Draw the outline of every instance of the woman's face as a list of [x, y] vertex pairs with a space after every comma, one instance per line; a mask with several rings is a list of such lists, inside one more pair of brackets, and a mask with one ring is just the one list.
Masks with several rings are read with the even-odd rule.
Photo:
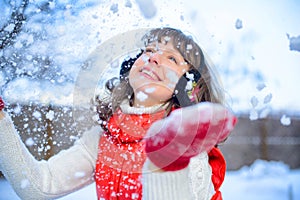
[[140, 107], [144, 107], [151, 106], [163, 103], [170, 99], [174, 91], [176, 85], [180, 77], [189, 69], [189, 65], [184, 59], [178, 50], [174, 49], [173, 45], [170, 42], [166, 44], [159, 43], [155, 43], [149, 44], [146, 48], [144, 52], [135, 62], [129, 74], [129, 82], [132, 87], [134, 91], [134, 106]]

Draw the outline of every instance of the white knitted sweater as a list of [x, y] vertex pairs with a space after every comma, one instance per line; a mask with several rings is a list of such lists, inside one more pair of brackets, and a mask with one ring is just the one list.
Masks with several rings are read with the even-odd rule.
[[[14, 127], [13, 123], [7, 113], [5, 118], [0, 121], [0, 169], [3, 173], [21, 199], [28, 200], [32, 200], [55, 199], [76, 191], [83, 187], [88, 185], [94, 181], [94, 171], [96, 164], [98, 149], [98, 142], [102, 131], [100, 127], [95, 127], [84, 133], [82, 137], [70, 148], [62, 151], [48, 160], [37, 161], [30, 153], [20, 138]], [[213, 188], [211, 180], [211, 169], [208, 162], [208, 157], [206, 153], [203, 153], [192, 159], [188, 167], [182, 170], [174, 172], [150, 172], [147, 168], [150, 161], [147, 160], [144, 167], [143, 180], [143, 199], [156, 200], [184, 200], [182, 199], [192, 200], [196, 199], [203, 200], [210, 199], [213, 193]], [[129, 106], [121, 106], [122, 111], [126, 113], [140, 113], [142, 110], [130, 108]], [[154, 108], [146, 111], [150, 113], [158, 109]]]

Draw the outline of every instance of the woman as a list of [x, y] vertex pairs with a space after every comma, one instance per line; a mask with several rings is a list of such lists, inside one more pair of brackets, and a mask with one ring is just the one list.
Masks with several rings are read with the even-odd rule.
[[88, 131], [70, 148], [52, 157], [47, 161], [37, 161], [30, 155], [14, 129], [12, 122], [7, 114], [0, 112], [0, 149], [0, 168], [19, 196], [23, 199], [49, 199], [56, 198], [77, 190], [96, 180], [98, 199], [220, 199], [221, 195], [218, 190], [224, 178], [225, 168], [225, 161], [219, 150], [214, 147], [226, 139], [236, 122], [236, 118], [222, 105], [222, 90], [208, 65], [200, 48], [191, 38], [185, 35], [179, 30], [171, 28], [159, 28], [152, 30], [143, 37], [146, 46], [137, 57], [124, 62], [121, 67], [119, 82], [107, 85], [111, 92], [111, 98], [105, 101], [99, 98], [98, 112], [101, 120], [102, 131]]

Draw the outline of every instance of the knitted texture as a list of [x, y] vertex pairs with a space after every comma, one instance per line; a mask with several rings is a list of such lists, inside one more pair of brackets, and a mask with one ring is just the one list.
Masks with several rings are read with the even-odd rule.
[[206, 152], [204, 152], [196, 156], [191, 159], [189, 165], [185, 169], [170, 172], [166, 171], [162, 172], [158, 170], [155, 166], [151, 165], [151, 162], [148, 158], [144, 167], [144, 171], [142, 179], [143, 185], [143, 199], [170, 200], [210, 200], [214, 192], [213, 185], [211, 179], [211, 168], [208, 162], [208, 156]]
[[222, 200], [222, 196], [220, 191], [219, 190], [225, 178], [226, 168], [226, 162], [221, 151], [217, 148], [214, 148], [208, 153], [209, 157], [209, 163], [212, 169], [212, 180], [214, 187], [215, 193], [211, 200]]
[[3, 110], [3, 109], [5, 105], [3, 100], [0, 96], [0, 111]]
[[189, 178], [191, 186], [193, 196], [194, 197], [190, 199], [205, 200], [211, 199], [214, 193], [214, 188], [211, 177], [212, 173], [212, 169], [208, 162], [208, 153], [204, 152], [190, 159], [190, 162], [187, 168], [186, 168], [182, 170], [189, 169]]
[[214, 146], [227, 138], [236, 123], [236, 117], [232, 114], [224, 107], [220, 105], [211, 103], [199, 103], [199, 104], [173, 111], [170, 116], [153, 124], [148, 131], [146, 141], [146, 152], [148, 157], [155, 165], [164, 170], [169, 171], [173, 171], [183, 169], [188, 165], [190, 158], [195, 156], [204, 151], [209, 152]]
[[188, 168], [173, 172], [148, 172], [144, 173], [142, 177], [143, 185], [143, 199], [152, 200], [152, 199], [159, 200], [191, 200], [193, 199], [191, 191], [191, 187], [189, 184], [189, 172]]
[[15, 191], [22, 200], [35, 200], [52, 199], [60, 197], [79, 189], [89, 184], [93, 181], [93, 175], [97, 151], [97, 146], [99, 135], [99, 129], [94, 131], [86, 132], [82, 138], [76, 142], [74, 146], [65, 151], [62, 151], [58, 154], [52, 157], [47, 161], [43, 160], [37, 161], [29, 152], [16, 131], [11, 120], [5, 112], [5, 118], [0, 121], [0, 169]]
[[96, 164], [95, 177], [97, 188], [98, 199], [106, 199], [141, 200], [142, 198], [142, 185], [141, 180], [142, 170], [146, 157], [144, 150], [144, 143], [143, 138], [153, 122], [163, 118], [165, 111], [163, 110], [150, 114], [124, 114], [121, 110], [117, 110], [108, 122], [107, 126], [109, 131], [100, 138], [99, 143], [98, 159]]

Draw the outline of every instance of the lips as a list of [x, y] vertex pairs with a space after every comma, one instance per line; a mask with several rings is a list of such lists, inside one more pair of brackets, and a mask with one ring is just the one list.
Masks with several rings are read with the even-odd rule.
[[146, 77], [153, 80], [160, 81], [161, 81], [161, 79], [157, 74], [157, 73], [148, 68], [144, 67], [145, 68], [142, 68], [140, 72]]

